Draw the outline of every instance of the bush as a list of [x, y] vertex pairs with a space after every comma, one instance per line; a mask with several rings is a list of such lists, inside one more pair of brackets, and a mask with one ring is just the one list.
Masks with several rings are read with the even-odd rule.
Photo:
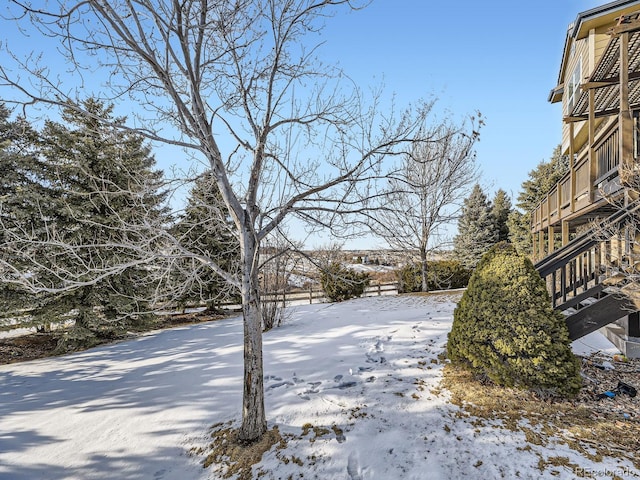
[[399, 270], [397, 270], [398, 293], [404, 293], [417, 292], [421, 290], [421, 276], [419, 264], [407, 264]]
[[359, 273], [344, 267], [338, 263], [332, 263], [321, 273], [321, 284], [325, 294], [330, 301], [341, 301], [352, 298], [361, 296], [369, 285], [370, 281], [368, 274], [364, 273]]
[[545, 284], [528, 258], [517, 253], [512, 245], [501, 243], [494, 246], [482, 259], [471, 277], [468, 287], [455, 310], [452, 330], [449, 334], [447, 349], [450, 360], [468, 368], [480, 377], [487, 377], [498, 385], [525, 388], [532, 390], [543, 396], [570, 396], [576, 394], [581, 386], [580, 367], [579, 361], [571, 352], [568, 330], [563, 315], [553, 310]]
[[[471, 275], [471, 271], [463, 266], [458, 260], [437, 260], [427, 262], [427, 283], [429, 291], [436, 290], [443, 290], [459, 288], [463, 288], [467, 286]], [[397, 277], [399, 286], [398, 287], [399, 293], [417, 292], [421, 291], [421, 269], [420, 264], [408, 264], [398, 271]]]

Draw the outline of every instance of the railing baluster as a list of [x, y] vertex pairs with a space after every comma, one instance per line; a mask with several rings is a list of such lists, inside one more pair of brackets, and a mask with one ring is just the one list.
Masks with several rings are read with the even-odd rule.
[[587, 255], [586, 253], [582, 255], [582, 275], [583, 291], [586, 291], [588, 287], [587, 288], [588, 278], [588, 260]]
[[600, 282], [600, 270], [601, 266], [600, 262], [601, 260], [600, 256], [601, 254], [599, 245], [596, 245], [594, 249], [594, 263], [595, 263], [594, 267], [595, 273], [594, 277], [595, 285], [598, 285]]

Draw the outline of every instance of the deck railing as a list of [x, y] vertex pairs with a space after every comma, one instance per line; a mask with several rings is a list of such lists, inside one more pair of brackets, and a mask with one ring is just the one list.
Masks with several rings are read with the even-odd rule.
[[549, 215], [550, 219], [555, 219], [558, 215], [558, 190], [557, 185], [550, 193], [548, 197]]
[[[541, 202], [532, 214], [532, 227], [533, 231], [539, 231], [551, 225], [556, 224], [566, 216], [585, 207], [600, 198], [596, 195], [592, 195], [602, 183], [606, 183], [618, 174], [620, 163], [620, 135], [617, 127], [609, 131], [604, 139], [597, 143], [594, 152], [593, 159], [589, 159], [586, 149], [582, 149], [573, 168], [573, 172], [567, 173]], [[591, 162], [596, 162], [592, 170]], [[572, 190], [572, 178], [574, 183]]]
[[561, 180], [560, 185], [561, 198], [560, 207], [565, 208], [569, 206], [571, 202], [571, 179], [570, 175], [567, 175]]
[[575, 189], [575, 199], [576, 201], [580, 200], [582, 196], [588, 193], [590, 181], [589, 180], [589, 168], [590, 166], [588, 161], [584, 161], [583, 163], [576, 168], [575, 173], [576, 184]]
[[597, 170], [596, 179], [600, 180], [616, 171], [620, 163], [619, 134], [619, 130], [616, 128], [596, 149]]

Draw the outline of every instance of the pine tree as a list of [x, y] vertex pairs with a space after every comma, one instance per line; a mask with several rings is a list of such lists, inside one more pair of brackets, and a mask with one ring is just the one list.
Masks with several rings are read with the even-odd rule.
[[567, 158], [561, 155], [561, 145], [555, 146], [555, 148], [549, 161], [543, 161], [538, 164], [535, 169], [529, 172], [529, 179], [524, 181], [522, 185], [522, 190], [518, 196], [516, 206], [527, 213], [537, 206], [540, 202], [551, 190], [568, 170], [568, 163]]
[[[47, 189], [39, 181], [36, 144], [37, 134], [31, 126], [22, 118], [10, 120], [10, 110], [0, 103], [0, 177], [0, 255], [10, 255], [8, 247], [12, 242], [15, 234], [19, 234], [26, 228], [33, 232], [41, 231], [43, 224], [39, 211], [47, 205]], [[17, 310], [21, 310], [31, 306], [38, 301], [37, 297], [10, 283], [1, 283], [0, 288], [0, 308], [3, 315], [14, 316]], [[36, 252], [31, 247], [24, 247], [26, 256], [33, 256]], [[14, 267], [21, 268], [19, 259], [12, 258]]]
[[512, 243], [518, 252], [524, 255], [531, 255], [532, 251], [531, 220], [530, 212], [523, 213], [517, 209], [513, 209], [510, 214], [507, 221], [509, 230], [509, 242]]
[[454, 240], [454, 250], [456, 258], [467, 268], [474, 268], [484, 253], [497, 242], [498, 236], [495, 219], [492, 212], [492, 207], [480, 185], [476, 183], [470, 196], [464, 202], [460, 218], [458, 222], [458, 233]]
[[509, 230], [508, 219], [512, 209], [511, 200], [503, 189], [499, 189], [496, 193], [492, 205], [492, 214], [496, 223], [496, 228], [498, 236], [497, 241], [507, 241], [509, 237]]
[[[216, 185], [212, 173], [209, 171], [202, 174], [196, 181], [190, 193], [184, 213], [173, 228], [174, 237], [190, 252], [203, 258], [214, 259], [220, 267], [231, 273], [239, 271], [239, 243], [235, 235], [233, 226]], [[239, 292], [205, 263], [192, 256], [179, 260], [174, 266], [168, 293], [171, 301], [176, 301], [181, 305], [204, 302], [209, 310], [215, 310], [223, 301], [238, 300]]]
[[576, 394], [581, 387], [580, 363], [571, 351], [569, 334], [563, 315], [553, 310], [545, 284], [529, 259], [517, 253], [512, 245], [503, 242], [492, 247], [477, 266], [455, 311], [452, 329], [448, 337], [447, 354], [452, 361], [463, 366], [482, 378], [488, 378], [499, 385], [527, 388], [546, 396], [571, 396]]
[[[62, 110], [62, 123], [46, 121], [41, 137], [44, 177], [50, 188], [49, 229], [54, 229], [64, 243], [75, 246], [74, 255], [48, 247], [47, 258], [52, 264], [50, 271], [39, 272], [40, 278], [48, 276], [54, 289], [62, 286], [55, 272], [61, 268], [75, 273], [79, 284], [86, 279], [86, 286], [48, 296], [36, 315], [51, 317], [63, 317], [75, 311], [75, 327], [68, 338], [69, 342], [91, 343], [93, 338], [116, 335], [133, 321], [140, 321], [150, 309], [149, 267], [136, 265], [129, 247], [144, 240], [136, 234], [136, 226], [148, 222], [162, 223], [168, 214], [164, 202], [166, 194], [160, 191], [162, 172], [154, 169], [155, 161], [141, 136], [118, 129], [125, 119], [113, 117], [113, 107], [89, 98], [83, 105], [90, 114], [82, 115], [70, 108]], [[117, 269], [118, 273], [106, 276], [97, 282], [87, 274], [87, 268], [106, 271]]]
[[517, 198], [516, 207], [511, 214], [509, 220], [509, 239], [520, 253], [528, 255], [532, 254], [531, 221], [531, 212], [569, 170], [567, 158], [561, 155], [561, 148], [559, 144], [554, 150], [549, 161], [543, 161], [538, 164], [535, 169], [529, 172], [529, 179], [523, 182], [522, 189]]

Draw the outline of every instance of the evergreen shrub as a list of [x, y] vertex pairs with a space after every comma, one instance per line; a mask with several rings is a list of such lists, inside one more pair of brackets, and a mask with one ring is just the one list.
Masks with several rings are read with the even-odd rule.
[[512, 245], [503, 242], [492, 247], [479, 263], [470, 280], [468, 287], [454, 312], [454, 320], [447, 347], [449, 358], [454, 362], [465, 366], [481, 378], [488, 378], [498, 385], [529, 389], [543, 396], [571, 396], [577, 393], [581, 385], [580, 364], [571, 351], [568, 331], [562, 314], [553, 310], [545, 284], [528, 258], [517, 253]]
[[[463, 266], [458, 260], [437, 260], [427, 262], [427, 282], [429, 291], [453, 289], [466, 287], [472, 272]], [[398, 289], [399, 293], [404, 293], [417, 292], [421, 291], [421, 269], [420, 264], [407, 264], [397, 272], [398, 284]]]
[[365, 273], [360, 273], [347, 268], [338, 263], [333, 263], [321, 272], [321, 284], [326, 296], [330, 301], [337, 302], [361, 296], [370, 283], [369, 275]]

